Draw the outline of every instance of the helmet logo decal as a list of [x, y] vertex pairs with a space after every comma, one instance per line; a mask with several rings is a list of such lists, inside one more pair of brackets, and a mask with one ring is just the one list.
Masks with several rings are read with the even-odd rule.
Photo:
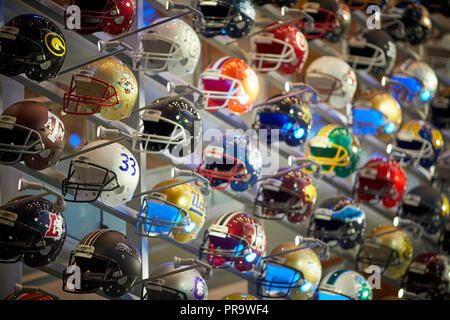
[[49, 132], [47, 136], [48, 139], [53, 143], [55, 143], [58, 138], [61, 142], [64, 138], [64, 134], [65, 130], [63, 122], [56, 116], [52, 113], [52, 112], [48, 111], [48, 119], [44, 126]]
[[[119, 169], [125, 172], [127, 172], [131, 167], [132, 172], [131, 175], [133, 176], [135, 175], [137, 171], [136, 166], [136, 161], [131, 157], [130, 157], [125, 153], [121, 153], [121, 156], [125, 158], [124, 159], [123, 162], [122, 160], [123, 166], [120, 166]], [[130, 161], [130, 165], [129, 163]]]
[[191, 191], [192, 197], [192, 207], [199, 210], [191, 210], [192, 211], [198, 214], [203, 217], [205, 216], [206, 206], [206, 202], [200, 194], [194, 191]]
[[131, 248], [126, 244], [122, 242], [118, 242], [116, 246], [116, 249], [121, 251], [126, 252], [136, 258], [139, 262], [139, 263], [141, 262], [141, 258], [139, 253], [135, 250]]
[[46, 34], [44, 38], [44, 42], [48, 50], [54, 55], [59, 57], [64, 55], [66, 51], [66, 45], [63, 38], [59, 35], [55, 33], [51, 32]]
[[344, 80], [349, 84], [354, 85], [356, 84], [356, 80], [353, 74], [352, 75], [352, 70], [350, 69], [349, 68], [347, 72], [344, 76]]
[[[62, 217], [53, 213], [49, 213], [50, 225], [46, 225], [47, 229], [46, 233], [45, 233], [44, 237], [50, 238], [61, 239], [61, 238], [64, 233], [63, 222]], [[45, 212], [46, 214], [46, 211], [42, 211]]]
[[124, 90], [126, 94], [130, 94], [135, 91], [132, 83], [129, 77], [124, 77], [120, 79], [119, 84]]
[[206, 284], [205, 284], [203, 279], [199, 277], [195, 277], [195, 279], [193, 295], [196, 300], [204, 300], [206, 292]]

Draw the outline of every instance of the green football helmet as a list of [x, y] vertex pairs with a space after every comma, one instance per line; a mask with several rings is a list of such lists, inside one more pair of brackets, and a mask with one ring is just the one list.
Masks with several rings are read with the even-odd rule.
[[[347, 128], [332, 124], [329, 124], [320, 129], [314, 137], [307, 143], [306, 152], [306, 157], [309, 159], [314, 161], [322, 166], [322, 172], [325, 173], [335, 172], [336, 176], [344, 178], [352, 174], [355, 170], [360, 157], [361, 148], [358, 140]], [[303, 170], [308, 173], [312, 173], [312, 167], [308, 167]]]

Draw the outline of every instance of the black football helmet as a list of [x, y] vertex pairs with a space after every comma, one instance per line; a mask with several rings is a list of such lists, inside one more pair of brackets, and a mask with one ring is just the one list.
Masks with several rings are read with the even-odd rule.
[[401, 286], [404, 291], [413, 293], [426, 299], [435, 300], [445, 300], [448, 296], [447, 288], [450, 279], [449, 276], [449, 271], [447, 259], [434, 252], [422, 252], [413, 259], [409, 265], [406, 273], [402, 279]]
[[24, 73], [29, 78], [39, 82], [44, 81], [57, 76], [64, 62], [66, 51], [66, 44], [63, 33], [60, 30], [54, 23], [45, 17], [34, 14], [23, 14], [15, 17], [0, 28], [0, 74], [11, 77]]
[[202, 32], [203, 36], [210, 38], [217, 36], [228, 36], [232, 38], [240, 38], [247, 35], [250, 31], [253, 25], [256, 15], [253, 3], [249, 0], [199, 0], [197, 3], [197, 9], [204, 14], [203, 15], [206, 22], [206, 26]]
[[79, 294], [97, 292], [101, 287], [106, 295], [112, 297], [119, 297], [130, 291], [141, 273], [141, 257], [139, 252], [135, 245], [124, 235], [120, 232], [114, 230], [104, 229], [99, 229], [88, 234], [84, 237], [72, 252], [70, 257], [69, 266], [75, 265], [80, 268], [81, 281], [80, 288], [71, 288], [67, 286], [69, 278], [73, 274], [65, 270], [63, 273], [63, 290], [67, 292]]
[[[300, 98], [294, 96], [290, 97], [287, 97], [279, 101], [266, 104], [259, 106], [255, 115], [255, 120], [253, 126], [254, 130], [267, 129], [267, 140], [269, 144], [271, 141], [271, 133], [273, 129], [279, 129], [279, 140], [284, 141], [291, 146], [297, 146], [303, 144], [307, 138], [312, 126], [312, 115], [307, 104], [303, 102]], [[277, 95], [267, 99], [270, 101], [282, 95]]]
[[23, 258], [25, 264], [30, 267], [39, 267], [47, 265], [55, 260], [63, 246], [66, 236], [66, 224], [63, 215], [55, 209], [52, 203], [46, 199], [27, 196], [19, 196], [9, 201], [4, 205], [0, 207], [0, 259], [6, 263], [11, 262], [7, 260], [15, 259], [12, 262], [16, 262]]
[[311, 217], [308, 229], [308, 236], [312, 236], [325, 242], [332, 247], [338, 245], [344, 249], [353, 249], [361, 240], [366, 228], [365, 219], [365, 213], [352, 198], [343, 196], [336, 196], [325, 200], [318, 206]]
[[450, 129], [450, 88], [448, 88], [441, 92], [435, 97], [431, 100], [430, 105], [430, 110], [431, 118], [430, 120], [433, 125], [440, 129]]
[[374, 30], [365, 29], [364, 31], [350, 38], [347, 43], [346, 51], [344, 54], [344, 58], [354, 70], [360, 70], [370, 72], [377, 76], [382, 76], [391, 73], [395, 64], [397, 56], [397, 51], [396, 46], [392, 38], [388, 34], [381, 30], [372, 29]]
[[407, 41], [413, 45], [418, 45], [425, 42], [431, 33], [432, 28], [432, 24], [428, 10], [422, 5], [416, 1], [410, 0], [401, 0], [392, 8], [388, 9], [387, 14], [382, 20], [382, 27], [394, 40]]
[[438, 250], [441, 250], [445, 252], [446, 254], [450, 254], [450, 221], [447, 221], [443, 229], [439, 238], [439, 243]]
[[[162, 153], [167, 149], [172, 155], [172, 151], [180, 156], [184, 156], [189, 153], [193, 152], [202, 135], [202, 131], [201, 118], [198, 112], [188, 103], [182, 98], [165, 97], [154, 101], [155, 106], [147, 108], [141, 116], [141, 122], [138, 127], [133, 136], [133, 150], [149, 153]], [[139, 142], [142, 146], [142, 149], [139, 148]]]
[[437, 163], [435, 167], [435, 171], [434, 175], [432, 179], [432, 185], [438, 189], [443, 193], [450, 194], [450, 150], [442, 155]]
[[440, 231], [443, 225], [445, 217], [449, 215], [449, 203], [447, 197], [439, 191], [429, 186], [417, 186], [412, 189], [403, 197], [402, 202], [397, 211], [397, 216], [408, 219], [410, 219], [418, 223], [423, 227], [424, 231], [430, 234], [435, 234]]

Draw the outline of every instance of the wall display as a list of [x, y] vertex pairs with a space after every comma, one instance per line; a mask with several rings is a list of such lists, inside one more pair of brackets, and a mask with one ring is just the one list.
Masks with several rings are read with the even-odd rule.
[[261, 270], [257, 277], [258, 295], [264, 297], [284, 297], [288, 296], [293, 300], [306, 300], [313, 297], [318, 286], [322, 275], [322, 267], [319, 258], [313, 250], [307, 247], [296, 246], [294, 242], [287, 242], [279, 245], [271, 251], [269, 257], [262, 260]]
[[372, 291], [370, 285], [360, 273], [350, 270], [338, 270], [328, 274], [322, 278], [318, 291], [318, 300], [372, 300]]
[[259, 218], [275, 220], [280, 220], [286, 218], [290, 223], [299, 224], [304, 220], [310, 216], [315, 206], [317, 198], [317, 190], [311, 178], [306, 174], [300, 170], [295, 170], [295, 168], [284, 167], [279, 169], [274, 173], [272, 178], [265, 179], [259, 186], [257, 194], [255, 198], [254, 209], [252, 213]]
[[124, 64], [120, 60], [111, 57], [86, 65], [77, 73], [73, 74], [69, 90], [64, 94], [63, 103], [63, 108], [64, 112], [69, 114], [88, 115], [99, 113], [104, 119], [114, 121], [124, 119], [129, 117], [136, 103], [138, 94], [138, 85], [135, 77], [132, 71]]
[[233, 266], [237, 271], [244, 272], [250, 271], [258, 265], [265, 252], [267, 243], [266, 235], [264, 229], [258, 220], [247, 213], [236, 211], [226, 213], [217, 218], [213, 224], [204, 232], [204, 238], [199, 250], [199, 255], [200, 259], [205, 258], [210, 265], [215, 268], [227, 268]]
[[390, 225], [379, 225], [370, 231], [363, 240], [359, 248], [356, 267], [358, 271], [363, 272], [371, 265], [375, 265], [381, 268], [381, 272], [391, 279], [398, 279], [404, 275], [413, 256], [413, 249], [411, 241], [409, 237], [405, 232]]
[[357, 171], [354, 188], [354, 194], [356, 201], [363, 203], [369, 203], [373, 204], [381, 202], [384, 207], [388, 208], [392, 208], [399, 205], [407, 188], [407, 175], [403, 168], [396, 162], [385, 158], [373, 158], [366, 163], [362, 168]]
[[[3, 108], [0, 117], [0, 251], [0, 294], [8, 300], [96, 299], [177, 300], [265, 300], [279, 299], [290, 300], [449, 300], [450, 203], [449, 98], [446, 46], [446, 2], [439, 11], [432, 1], [324, 0], [200, 0], [191, 6], [183, 0], [172, 1], [158, 0], [42, 0], [1, 2], [0, 51], [0, 93]], [[381, 20], [374, 19], [373, 6], [378, 6]], [[28, 287], [38, 276], [40, 288]], [[194, 257], [179, 258], [178, 249]]]
[[99, 229], [88, 234], [83, 238], [72, 252], [70, 257], [69, 266], [78, 266], [80, 273], [80, 285], [79, 289], [72, 281], [71, 274], [66, 269], [63, 274], [63, 290], [67, 292], [77, 294], [97, 292], [101, 288], [105, 295], [112, 297], [119, 297], [130, 291], [140, 274], [141, 268], [141, 258], [139, 250], [136, 247], [127, 237], [118, 231], [105, 229]]
[[65, 143], [65, 127], [59, 116], [46, 105], [40, 102], [27, 100], [14, 103], [6, 109], [5, 109], [0, 117], [0, 163], [4, 165], [12, 165], [17, 163], [23, 161], [27, 167], [36, 170], [42, 170], [52, 166], [57, 163], [63, 151]]
[[45, 17], [32, 14], [24, 14], [15, 17], [2, 26], [0, 30], [0, 74], [10, 77], [24, 73], [30, 79], [40, 82], [57, 77], [58, 74], [64, 62], [66, 54], [66, 42], [63, 34], [56, 24]]

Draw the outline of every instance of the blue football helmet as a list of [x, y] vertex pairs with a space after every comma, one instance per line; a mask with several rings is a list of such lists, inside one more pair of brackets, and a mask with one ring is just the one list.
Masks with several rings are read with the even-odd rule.
[[207, 146], [203, 152], [201, 164], [197, 167], [197, 172], [205, 177], [209, 180], [211, 188], [216, 189], [224, 189], [230, 186], [233, 191], [242, 192], [247, 190], [254, 186], [261, 173], [262, 165], [262, 158], [260, 152], [255, 144], [248, 137], [238, 134], [228, 134], [220, 137], [216, 137], [214, 141]]

